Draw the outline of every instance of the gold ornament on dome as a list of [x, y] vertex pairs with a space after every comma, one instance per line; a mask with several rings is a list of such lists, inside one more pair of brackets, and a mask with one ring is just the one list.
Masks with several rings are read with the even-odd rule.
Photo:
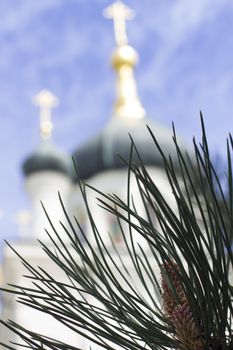
[[121, 1], [116, 1], [116, 2], [106, 8], [103, 12], [104, 16], [107, 18], [113, 19], [115, 37], [117, 45], [120, 46], [127, 45], [128, 41], [128, 40], [126, 32], [126, 20], [129, 20], [133, 18], [135, 14], [133, 10], [131, 9]]
[[56, 107], [59, 103], [59, 101], [57, 97], [49, 91], [47, 90], [43, 90], [34, 96], [32, 100], [34, 104], [40, 108], [40, 130], [41, 138], [44, 140], [50, 139], [52, 134], [53, 126], [52, 122], [51, 115], [52, 108]]
[[138, 55], [134, 48], [128, 44], [128, 40], [126, 32], [126, 20], [132, 19], [135, 15], [133, 10], [132, 10], [121, 1], [116, 1], [105, 9], [103, 13], [106, 18], [113, 19], [115, 38], [117, 45], [112, 56], [112, 65], [116, 72], [117, 76], [116, 90], [117, 96], [114, 109], [114, 116], [122, 118], [128, 118], [137, 119], [145, 117], [145, 111], [138, 96], [136, 83], [134, 75], [134, 67], [138, 60]]

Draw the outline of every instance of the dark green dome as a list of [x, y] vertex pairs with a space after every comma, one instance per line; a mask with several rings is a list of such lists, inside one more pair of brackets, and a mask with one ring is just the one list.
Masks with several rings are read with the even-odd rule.
[[63, 152], [59, 149], [54, 146], [51, 142], [47, 141], [48, 142], [42, 142], [38, 149], [24, 161], [23, 166], [23, 171], [26, 176], [30, 175], [30, 174], [42, 171], [54, 171], [59, 172], [65, 174], [70, 177], [72, 177], [72, 165], [71, 156]]
[[[102, 171], [124, 167], [124, 164], [118, 155], [127, 160], [129, 159], [130, 147], [131, 142], [130, 140], [129, 133], [131, 135], [145, 165], [148, 165], [162, 167], [163, 163], [161, 156], [155, 145], [151, 136], [146, 126], [148, 125], [153, 132], [161, 148], [166, 155], [171, 155], [174, 161], [177, 162], [177, 156], [174, 143], [172, 137], [172, 130], [162, 125], [147, 118], [142, 118], [138, 119], [134, 118], [113, 118], [109, 123], [99, 134], [77, 149], [74, 153], [74, 157], [77, 161], [80, 179], [86, 179]], [[178, 143], [185, 149], [184, 145], [182, 141]]]

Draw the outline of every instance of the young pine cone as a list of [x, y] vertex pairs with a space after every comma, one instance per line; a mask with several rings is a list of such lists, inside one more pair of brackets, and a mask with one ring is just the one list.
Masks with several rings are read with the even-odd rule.
[[[161, 274], [162, 276], [161, 284], [162, 294], [163, 305], [166, 316], [170, 319], [176, 306], [176, 305], [181, 304], [181, 305], [187, 302], [187, 298], [186, 298], [182, 284], [182, 282], [179, 276], [179, 270], [177, 265], [173, 262], [171, 263], [167, 263], [163, 265], [164, 272], [163, 270]], [[172, 288], [169, 286], [172, 285]]]
[[174, 330], [175, 336], [180, 343], [181, 348], [185, 349], [196, 350], [203, 350], [204, 348], [200, 330], [198, 324], [195, 320], [192, 313], [186, 296], [184, 290], [181, 279], [179, 275], [179, 271], [177, 263], [171, 262], [173, 263], [167, 263], [163, 265], [161, 285], [163, 306], [165, 313], [169, 320]]
[[178, 305], [173, 312], [172, 318], [172, 322], [174, 326], [176, 335], [177, 338], [180, 342], [186, 349], [199, 350], [203, 350], [204, 348], [203, 342], [201, 337], [201, 333], [198, 325], [193, 316], [188, 303], [183, 304], [185, 305]]

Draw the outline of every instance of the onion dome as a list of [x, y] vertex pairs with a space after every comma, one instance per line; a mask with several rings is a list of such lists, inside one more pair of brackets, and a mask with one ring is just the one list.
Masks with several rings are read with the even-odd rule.
[[[97, 135], [89, 141], [77, 149], [74, 153], [74, 157], [77, 161], [79, 175], [81, 179], [86, 179], [103, 171], [117, 169], [125, 167], [125, 164], [121, 158], [129, 162], [131, 143], [129, 135], [132, 137], [144, 165], [151, 166], [163, 167], [163, 163], [162, 158], [146, 126], [147, 124], [154, 134], [159, 144], [165, 155], [171, 155], [174, 162], [174, 166], [176, 166], [177, 156], [174, 143], [172, 139], [172, 134], [171, 130], [156, 122], [150, 120], [146, 117], [141, 119], [126, 118], [122, 119], [114, 119]], [[139, 161], [135, 153], [134, 152], [133, 160], [135, 163]], [[179, 144], [185, 148], [180, 140], [178, 140]]]
[[127, 161], [129, 160], [130, 147], [131, 143], [129, 135], [131, 135], [145, 165], [163, 166], [161, 157], [146, 127], [147, 124], [152, 130], [165, 154], [174, 156], [176, 155], [174, 143], [173, 143], [171, 130], [159, 124], [148, 119], [137, 92], [137, 87], [134, 75], [134, 68], [138, 60], [138, 55], [134, 48], [129, 45], [126, 33], [125, 20], [133, 17], [133, 11], [120, 1], [117, 1], [104, 11], [105, 16], [114, 20], [115, 37], [117, 45], [112, 56], [112, 66], [116, 73], [117, 80], [116, 85], [116, 100], [113, 112], [113, 117], [104, 129], [97, 135], [85, 144], [78, 148], [74, 153], [74, 157], [77, 161], [80, 179], [86, 179], [102, 171], [119, 168], [125, 166], [119, 155]]
[[46, 90], [44, 90], [39, 93], [33, 98], [33, 102], [40, 107], [40, 128], [41, 142], [37, 150], [24, 161], [23, 166], [23, 171], [26, 176], [30, 175], [30, 174], [42, 171], [54, 171], [58, 172], [71, 176], [72, 163], [70, 155], [67, 154], [56, 147], [52, 144], [51, 139], [53, 125], [51, 121], [51, 108], [55, 107], [58, 103], [58, 99], [50, 92]]
[[40, 144], [37, 150], [24, 161], [23, 165], [23, 169], [24, 175], [29, 176], [30, 174], [42, 171], [54, 171], [62, 173], [68, 176], [71, 176], [72, 163], [70, 155], [67, 154], [56, 147], [52, 143], [48, 142], [44, 142]]

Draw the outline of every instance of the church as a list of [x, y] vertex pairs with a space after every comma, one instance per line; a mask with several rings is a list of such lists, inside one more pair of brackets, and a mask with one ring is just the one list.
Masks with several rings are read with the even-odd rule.
[[[172, 205], [173, 201], [164, 171], [161, 157], [147, 129], [147, 125], [151, 128], [165, 154], [175, 156], [171, 130], [149, 118], [138, 93], [135, 75], [135, 69], [138, 59], [138, 53], [128, 42], [126, 30], [126, 21], [133, 18], [133, 11], [120, 1], [116, 1], [104, 11], [105, 17], [113, 19], [115, 39], [116, 44], [111, 57], [111, 63], [116, 76], [116, 95], [112, 112], [109, 110], [109, 121], [99, 133], [69, 154], [67, 154], [53, 143], [52, 137], [53, 125], [51, 115], [58, 102], [57, 98], [48, 90], [41, 91], [34, 97], [33, 102], [39, 107], [41, 140], [39, 145], [23, 163], [22, 168], [24, 176], [25, 186], [31, 205], [30, 219], [26, 224], [26, 234], [21, 236], [17, 242], [10, 242], [18, 253], [33, 265], [42, 267], [62, 278], [54, 267], [49, 265], [49, 260], [40, 247], [37, 240], [50, 242], [44, 228], [50, 232], [50, 225], [40, 202], [42, 202], [54, 226], [60, 231], [60, 222], [66, 221], [62, 207], [58, 197], [59, 192], [65, 207], [71, 215], [76, 216], [87, 236], [91, 240], [91, 228], [83, 205], [83, 201], [78, 184], [72, 158], [77, 165], [78, 178], [105, 193], [113, 193], [124, 200], [126, 196], [127, 182], [127, 167], [119, 156], [128, 161], [130, 152], [130, 134], [134, 141], [142, 159], [152, 177], [168, 201]], [[50, 336], [62, 335], [62, 340], [74, 344], [78, 342], [80, 348], [85, 348], [85, 339], [77, 340], [77, 335], [71, 335], [55, 322], [17, 303], [12, 295], [4, 294], [2, 298], [2, 319], [11, 319], [29, 328], [33, 325], [40, 331]], [[101, 233], [108, 240], [108, 231], [112, 236], [112, 240], [120, 247], [122, 238], [117, 227], [117, 221], [115, 217], [99, 208], [96, 203], [96, 193], [88, 190], [88, 197], [89, 205]], [[25, 272], [24, 266], [20, 265], [18, 257], [7, 245], [4, 250], [3, 271], [3, 285], [9, 283], [20, 285], [25, 282], [22, 276]], [[139, 212], [143, 211], [143, 206], [137, 198], [136, 184], [132, 183], [132, 189]], [[2, 342], [6, 342], [14, 336], [5, 329], [1, 335]]]

